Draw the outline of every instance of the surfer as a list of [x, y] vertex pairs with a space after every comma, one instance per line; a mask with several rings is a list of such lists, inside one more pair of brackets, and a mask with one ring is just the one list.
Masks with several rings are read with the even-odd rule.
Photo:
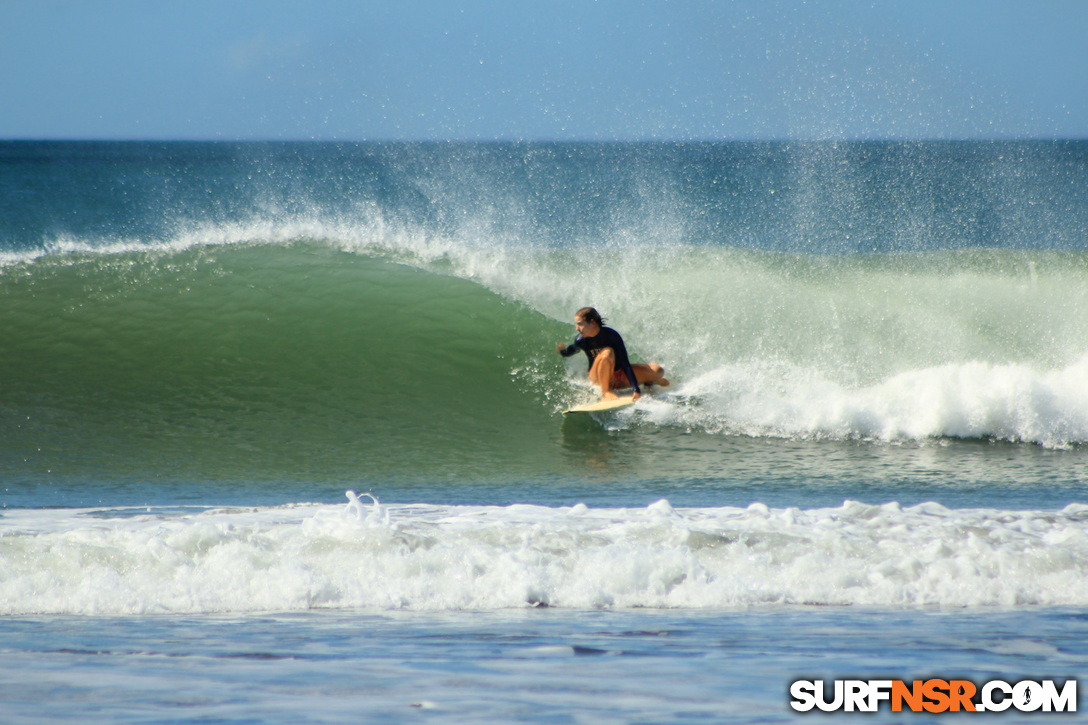
[[589, 361], [589, 380], [600, 387], [602, 400], [612, 400], [618, 397], [611, 389], [631, 386], [634, 400], [641, 398], [640, 384], [656, 384], [663, 387], [670, 384], [664, 377], [664, 368], [656, 363], [630, 363], [622, 337], [614, 329], [604, 326], [604, 321], [595, 308], [585, 307], [575, 313], [575, 323], [579, 334], [571, 345], [556, 343], [557, 352], [567, 358], [582, 349]]

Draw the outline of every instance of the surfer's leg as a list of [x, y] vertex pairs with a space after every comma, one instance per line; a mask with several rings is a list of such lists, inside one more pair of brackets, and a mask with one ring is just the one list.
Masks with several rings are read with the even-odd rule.
[[654, 384], [662, 387], [666, 387], [670, 384], [668, 380], [664, 378], [665, 370], [661, 365], [654, 363], [634, 363], [632, 366], [639, 384]]
[[609, 400], [617, 397], [611, 390], [613, 375], [615, 368], [615, 355], [612, 348], [603, 348], [597, 353], [589, 372], [589, 380], [600, 388], [602, 400]]

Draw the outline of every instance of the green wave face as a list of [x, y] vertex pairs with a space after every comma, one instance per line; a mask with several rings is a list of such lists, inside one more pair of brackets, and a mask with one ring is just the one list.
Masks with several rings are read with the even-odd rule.
[[120, 474], [258, 478], [357, 475], [361, 477], [471, 475], [488, 470], [490, 460], [531, 459], [542, 442], [556, 437], [552, 408], [541, 400], [549, 386], [561, 385], [562, 369], [552, 361], [540, 367], [541, 352], [564, 328], [469, 282], [312, 245], [298, 244], [43, 258], [10, 270], [0, 280], [0, 379], [4, 380], [0, 424], [11, 472], [86, 472], [99, 469]]

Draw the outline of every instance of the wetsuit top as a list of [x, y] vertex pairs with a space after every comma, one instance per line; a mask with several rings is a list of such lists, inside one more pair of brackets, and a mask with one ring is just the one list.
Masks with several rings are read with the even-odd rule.
[[595, 357], [602, 348], [612, 348], [615, 356], [615, 370], [622, 371], [627, 377], [634, 392], [640, 393], [640, 391], [635, 374], [631, 366], [624, 343], [618, 332], [611, 328], [601, 326], [598, 334], [593, 337], [585, 337], [579, 334], [574, 342], [560, 352], [565, 358], [575, 354], [580, 349], [586, 353], [591, 369]]

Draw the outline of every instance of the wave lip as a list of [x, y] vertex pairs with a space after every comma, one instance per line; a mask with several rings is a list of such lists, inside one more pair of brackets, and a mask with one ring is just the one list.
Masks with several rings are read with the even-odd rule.
[[869, 505], [854, 501], [827, 509], [772, 509], [758, 502], [746, 508], [673, 508], [665, 499], [642, 509], [591, 509], [587, 507], [368, 505], [351, 495], [347, 506], [300, 505], [275, 508], [139, 514], [93, 510], [7, 512], [1, 526], [0, 567], [5, 583], [0, 609], [5, 614], [125, 614], [350, 608], [432, 610], [490, 610], [521, 607], [738, 609], [793, 605], [856, 605], [897, 608], [1085, 606], [1088, 602], [1088, 506], [1073, 504], [1059, 511], [951, 510], [933, 503], [904, 508], [895, 503]]

